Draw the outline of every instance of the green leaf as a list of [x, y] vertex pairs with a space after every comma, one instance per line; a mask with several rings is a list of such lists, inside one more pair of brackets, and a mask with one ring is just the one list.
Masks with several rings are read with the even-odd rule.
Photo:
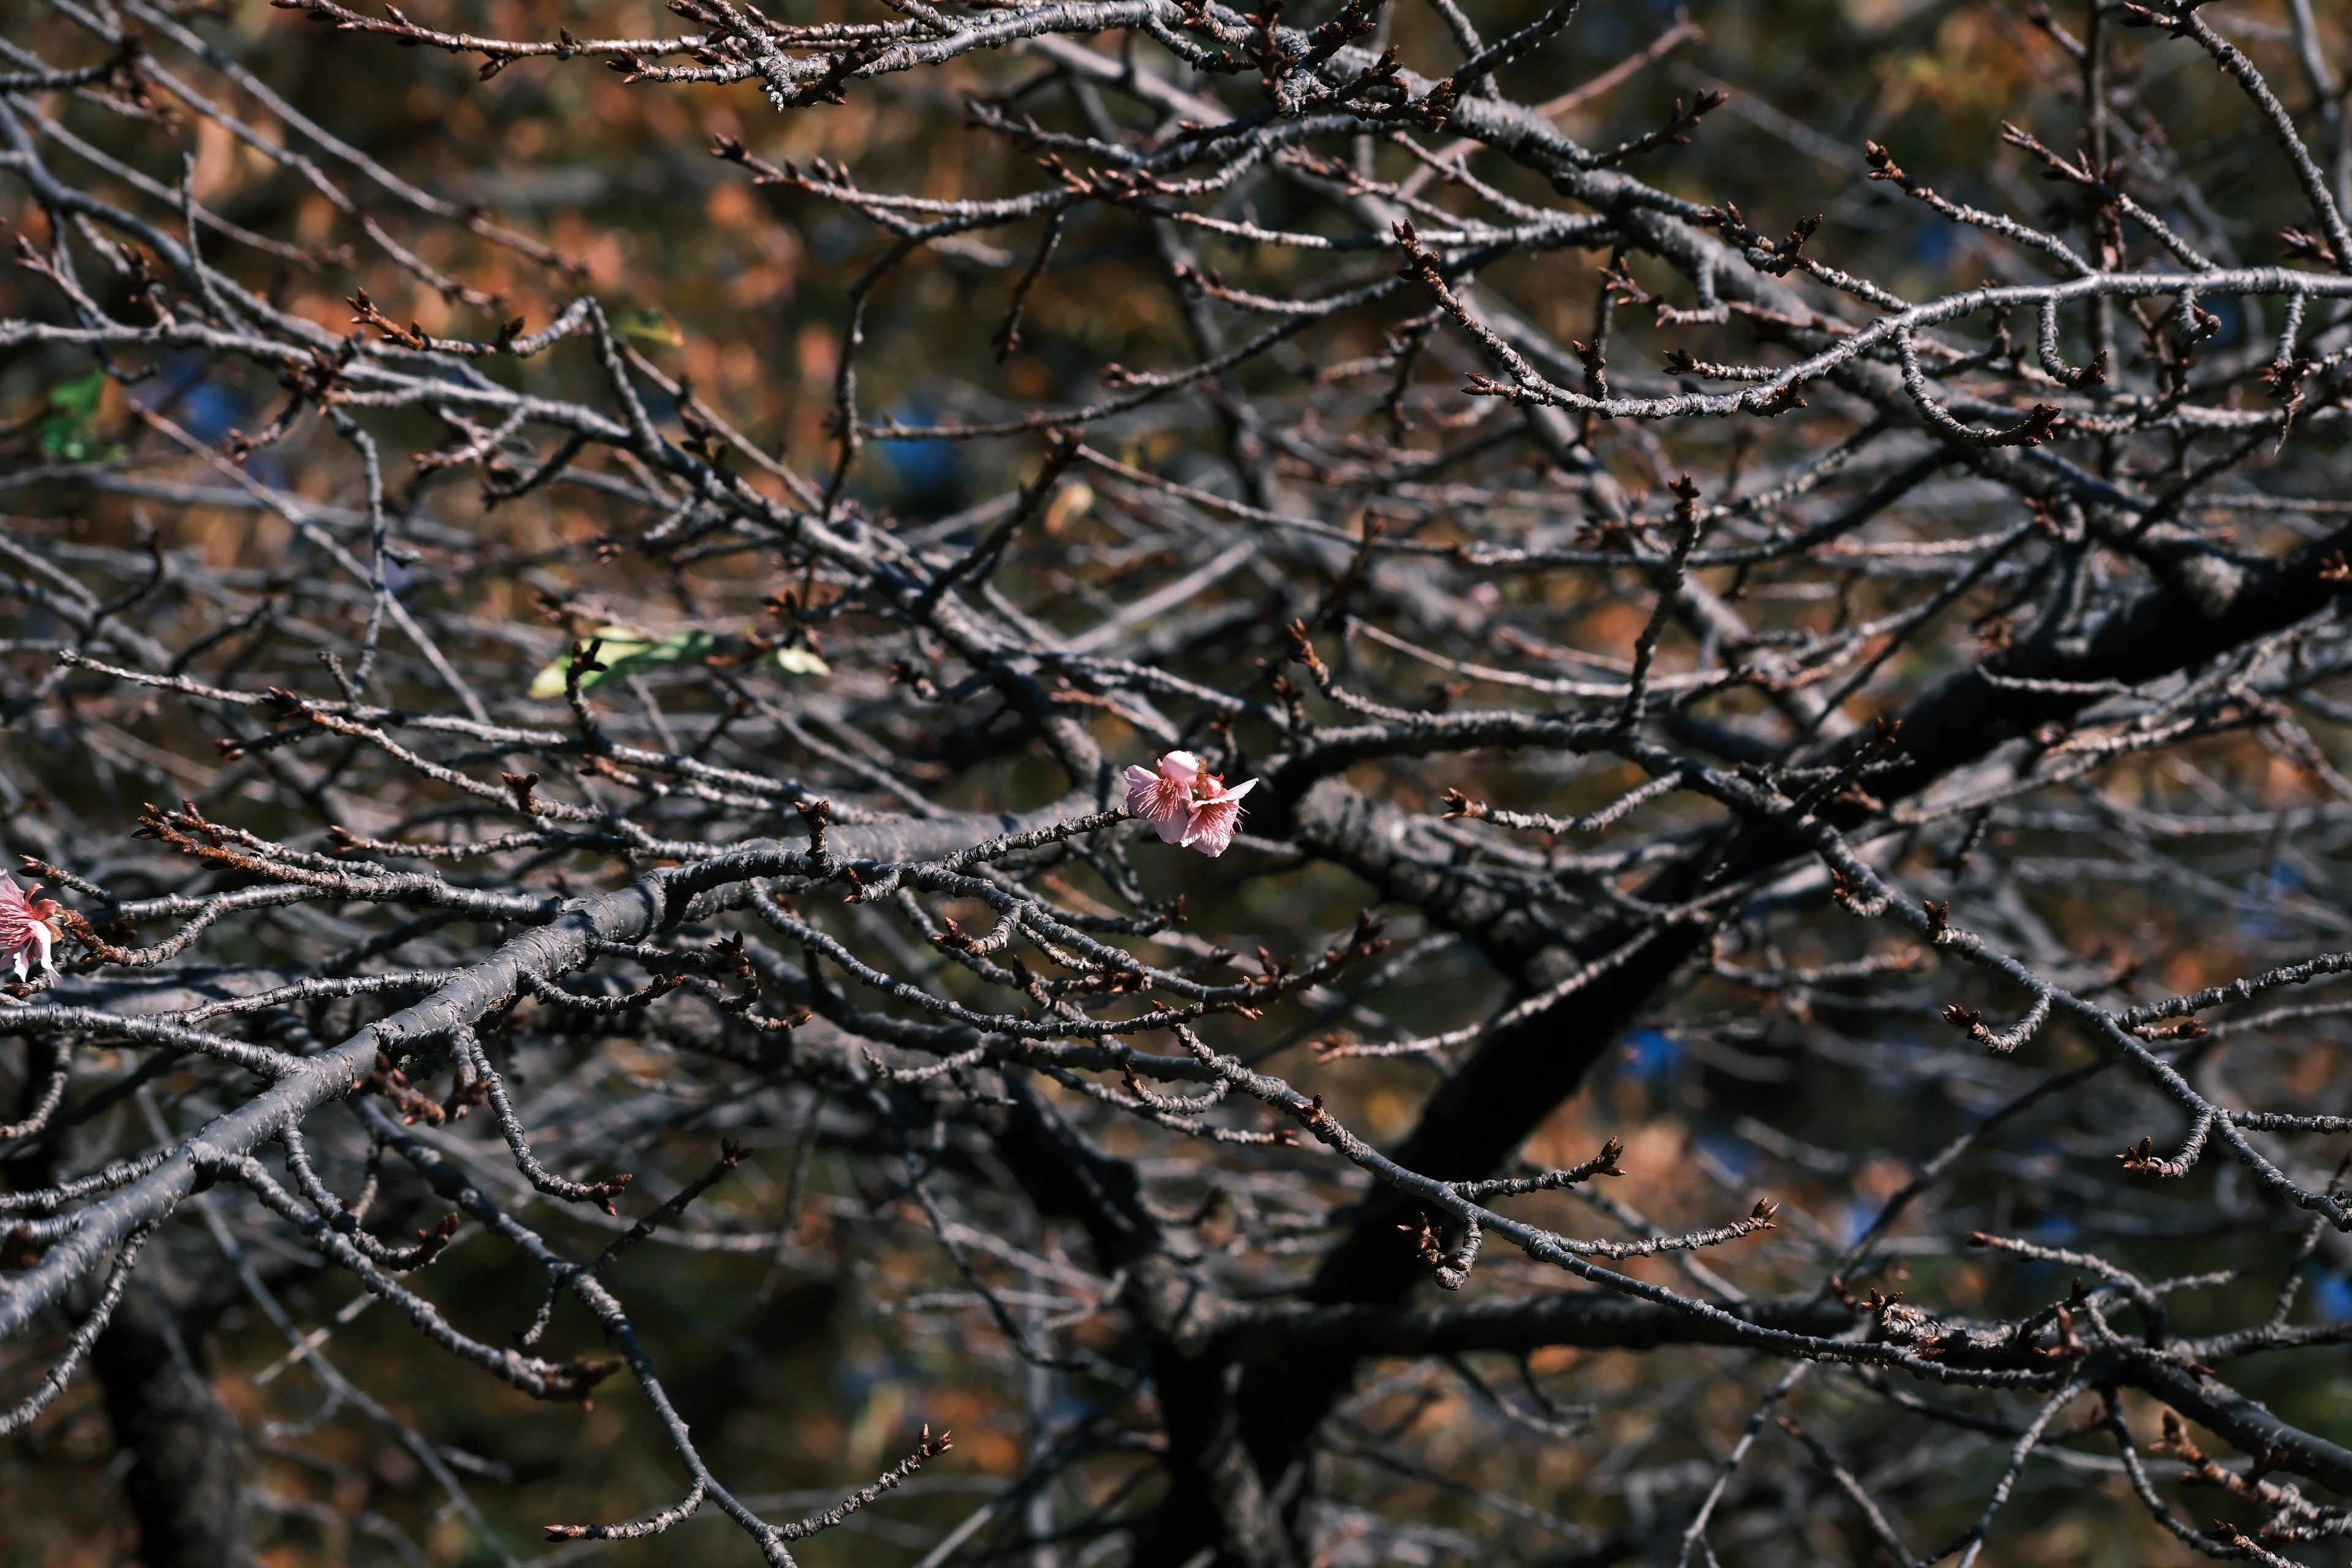
[[72, 462], [87, 461], [106, 455], [105, 447], [96, 436], [94, 422], [109, 379], [103, 368], [94, 367], [83, 375], [51, 386], [47, 393], [48, 414], [40, 426], [39, 445], [43, 456]]
[[674, 319], [659, 309], [635, 308], [620, 312], [616, 319], [617, 329], [623, 335], [671, 347], [682, 346], [685, 341], [683, 331]]
[[772, 657], [776, 668], [784, 675], [822, 677], [830, 675], [829, 664], [813, 649], [803, 647], [782, 647], [775, 649]]
[[[656, 640], [646, 634], [624, 626], [607, 625], [597, 629], [592, 639], [601, 643], [595, 660], [605, 668], [583, 671], [579, 684], [584, 690], [603, 682], [644, 673], [665, 665], [700, 659], [713, 649], [716, 640], [709, 632], [693, 626]], [[560, 697], [565, 692], [569, 654], [542, 668], [531, 683], [527, 695], [536, 699]]]
[[94, 416], [101, 401], [108, 377], [102, 368], [94, 367], [83, 375], [52, 386], [48, 393], [48, 404], [55, 409], [85, 421]]
[[615, 658], [604, 654], [599, 659], [610, 666], [603, 679], [615, 679], [642, 674], [660, 666], [698, 660], [710, 653], [716, 646], [712, 634], [699, 628], [688, 628], [641, 649]]

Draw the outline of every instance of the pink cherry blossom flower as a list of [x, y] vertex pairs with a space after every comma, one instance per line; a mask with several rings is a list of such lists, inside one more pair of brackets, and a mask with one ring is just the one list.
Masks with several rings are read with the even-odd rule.
[[1241, 801], [1259, 782], [1252, 779], [1229, 791], [1218, 776], [1204, 774], [1195, 784], [1190, 806], [1190, 825], [1180, 843], [1212, 858], [1219, 856], [1231, 845], [1242, 811]]
[[1124, 773], [1128, 786], [1127, 809], [1131, 816], [1154, 823], [1163, 842], [1196, 849], [1212, 858], [1221, 855], [1231, 844], [1243, 809], [1240, 803], [1258, 781], [1251, 780], [1229, 790], [1220, 776], [1205, 773], [1200, 757], [1181, 751], [1165, 753], [1152, 769], [1131, 765]]
[[1124, 773], [1128, 786], [1127, 809], [1129, 815], [1156, 824], [1163, 842], [1180, 844], [1190, 827], [1192, 793], [1202, 772], [1200, 758], [1187, 752], [1174, 751], [1160, 757], [1154, 770], [1130, 764]]
[[[51, 948], [60, 936], [54, 917], [60, 907], [52, 900], [33, 900], [7, 873], [0, 870], [0, 962], [13, 958], [13, 971], [18, 981], [25, 981], [33, 969], [56, 974]], [[28, 955], [37, 957], [28, 969]], [[37, 884], [30, 892], [40, 891]]]

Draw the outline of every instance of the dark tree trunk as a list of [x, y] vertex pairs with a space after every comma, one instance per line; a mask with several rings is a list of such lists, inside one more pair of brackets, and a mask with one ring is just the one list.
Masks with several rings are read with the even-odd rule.
[[150, 1289], [134, 1283], [92, 1350], [92, 1364], [101, 1381], [119, 1449], [132, 1457], [123, 1487], [140, 1533], [141, 1557], [147, 1568], [247, 1568], [251, 1562], [242, 1449], [234, 1420], [212, 1394], [202, 1336], [203, 1318], [174, 1313]]

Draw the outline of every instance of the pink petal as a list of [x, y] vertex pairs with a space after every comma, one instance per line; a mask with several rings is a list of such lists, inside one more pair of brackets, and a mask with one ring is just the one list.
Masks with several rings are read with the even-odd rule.
[[1201, 759], [1189, 752], [1172, 751], [1160, 757], [1157, 766], [1161, 777], [1180, 784], [1189, 789], [1202, 772]]
[[1212, 858], [1219, 856], [1230, 846], [1242, 811], [1231, 795], [1213, 801], [1196, 804], [1192, 814], [1190, 829], [1181, 842], [1183, 846], [1192, 847]]
[[1123, 772], [1127, 787], [1126, 808], [1129, 815], [1139, 817], [1152, 817], [1159, 815], [1158, 809], [1160, 780], [1158, 773], [1132, 764]]
[[1127, 809], [1129, 815], [1144, 819], [1162, 822], [1183, 819], [1186, 809], [1184, 786], [1175, 781], [1138, 766], [1126, 769]]

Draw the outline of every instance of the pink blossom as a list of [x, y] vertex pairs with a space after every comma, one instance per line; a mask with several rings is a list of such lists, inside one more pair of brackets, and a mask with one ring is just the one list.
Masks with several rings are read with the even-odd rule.
[[1124, 772], [1128, 786], [1127, 809], [1129, 815], [1156, 824], [1162, 841], [1172, 844], [1181, 843], [1190, 826], [1190, 803], [1192, 791], [1202, 771], [1200, 758], [1187, 752], [1173, 751], [1160, 758], [1155, 770], [1131, 765]]
[[1128, 786], [1127, 809], [1129, 815], [1154, 823], [1163, 842], [1194, 848], [1213, 858], [1222, 854], [1231, 844], [1242, 810], [1240, 802], [1257, 783], [1254, 779], [1229, 790], [1219, 776], [1205, 773], [1200, 757], [1180, 751], [1163, 754], [1153, 770], [1131, 765], [1124, 772]]
[[[13, 957], [13, 972], [19, 981], [26, 980], [33, 968], [55, 975], [51, 947], [60, 937], [54, 918], [59, 907], [53, 900], [33, 900], [5, 871], [0, 871], [0, 962]], [[37, 959], [28, 969], [28, 956], [36, 954]], [[40, 889], [37, 884], [30, 891], [37, 894]]]
[[1190, 804], [1191, 825], [1180, 843], [1213, 858], [1219, 856], [1230, 846], [1242, 812], [1241, 800], [1255, 786], [1256, 780], [1247, 781], [1229, 791], [1216, 775], [1205, 775], [1194, 785], [1194, 795]]

